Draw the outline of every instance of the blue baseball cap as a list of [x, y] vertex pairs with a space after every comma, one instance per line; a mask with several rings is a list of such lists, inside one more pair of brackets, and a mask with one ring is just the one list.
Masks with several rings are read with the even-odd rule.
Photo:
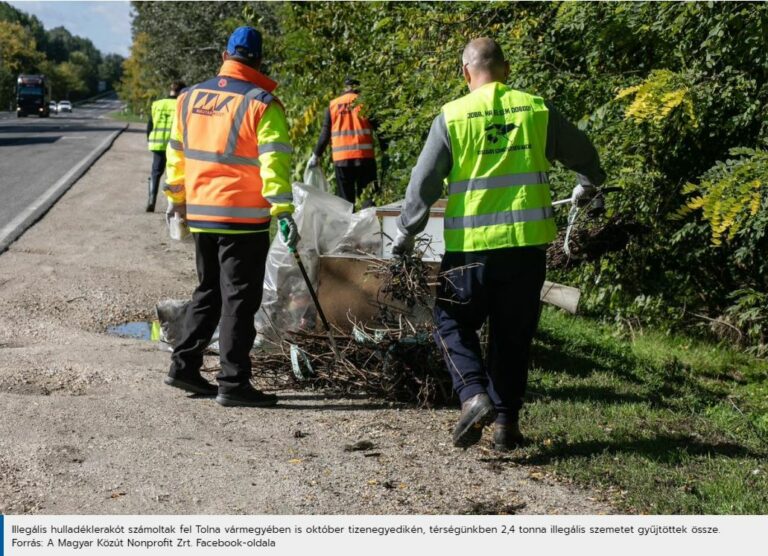
[[231, 35], [228, 41], [227, 48], [228, 55], [249, 59], [261, 58], [262, 52], [262, 37], [259, 31], [251, 27], [244, 26], [236, 29]]

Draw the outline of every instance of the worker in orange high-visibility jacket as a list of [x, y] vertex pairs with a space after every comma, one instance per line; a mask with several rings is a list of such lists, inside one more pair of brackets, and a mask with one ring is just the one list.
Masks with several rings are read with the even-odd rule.
[[[316, 166], [320, 161], [325, 150], [330, 142], [338, 195], [354, 204], [358, 195], [371, 183], [375, 183], [374, 194], [378, 191], [377, 170], [373, 138], [378, 126], [377, 120], [366, 116], [364, 107], [359, 98], [359, 81], [348, 76], [345, 80], [346, 89], [342, 95], [332, 100], [325, 114], [319, 138], [309, 162], [310, 167]], [[387, 150], [387, 141], [377, 134], [382, 152]], [[385, 154], [382, 158], [382, 165], [386, 165], [387, 159]], [[371, 205], [368, 200], [365, 205]]]
[[[187, 309], [183, 335], [173, 352], [170, 372], [164, 383], [193, 393], [217, 394], [216, 401], [223, 406], [267, 406], [276, 404], [276, 397], [262, 393], [251, 386], [251, 363], [249, 354], [255, 338], [254, 315], [260, 306], [271, 219], [274, 215], [281, 220], [281, 237], [292, 249], [299, 240], [297, 227], [291, 216], [294, 210], [290, 177], [291, 148], [286, 118], [282, 105], [272, 93], [277, 84], [260, 72], [262, 42], [260, 33], [251, 27], [240, 27], [234, 31], [222, 56], [224, 61], [217, 76], [187, 89], [178, 99], [167, 156], [165, 193], [169, 200], [167, 220], [175, 215], [186, 219], [194, 237], [199, 284]], [[219, 346], [221, 365], [217, 388], [199, 375], [204, 351], [219, 324]]]

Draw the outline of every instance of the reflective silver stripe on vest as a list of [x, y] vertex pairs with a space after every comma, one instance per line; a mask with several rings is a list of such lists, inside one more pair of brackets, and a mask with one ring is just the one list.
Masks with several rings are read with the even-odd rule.
[[373, 150], [373, 144], [361, 144], [359, 145], [353, 145], [334, 147], [332, 148], [332, 152], [337, 152], [355, 150]]
[[209, 162], [227, 164], [237, 165], [260, 166], [259, 160], [255, 159], [237, 156], [231, 154], [205, 151], [192, 149], [185, 149], [184, 154], [187, 159]]
[[179, 140], [170, 139], [168, 143], [170, 147], [174, 149], [174, 150], [183, 151], [183, 146], [182, 142], [178, 141]]
[[281, 194], [269, 196], [265, 196], [265, 199], [272, 204], [291, 203], [293, 202], [293, 196], [291, 192], [286, 194]]
[[187, 205], [186, 207], [188, 216], [194, 215], [203, 216], [220, 216], [238, 218], [253, 218], [257, 219], [270, 217], [270, 208], [264, 208], [232, 207], [225, 206], [206, 205]]
[[291, 145], [287, 143], [274, 142], [272, 143], [267, 143], [258, 145], [259, 155], [271, 152], [276, 152], [289, 153], [289, 154], [293, 152]]
[[182, 115], [183, 137], [183, 144], [188, 145], [188, 114], [189, 104], [194, 93], [197, 89], [197, 87], [193, 85], [187, 92], [182, 105]]
[[163, 191], [169, 191], [173, 193], [177, 193], [181, 192], [184, 188], [184, 185], [182, 184], [174, 186], [165, 182], [163, 185]]
[[486, 214], [458, 217], [446, 217], [444, 220], [444, 229], [461, 229], [529, 222], [537, 221], [541, 221], [553, 218], [553, 212], [552, 207], [543, 207], [541, 208], [523, 209]]
[[371, 135], [371, 129], [362, 129], [360, 130], [334, 131], [331, 135], [333, 137], [356, 136]]
[[530, 172], [526, 173], [520, 173], [484, 178], [476, 178], [464, 181], [456, 182], [449, 184], [449, 194], [452, 195], [465, 193], [470, 191], [496, 189], [514, 186], [529, 185], [539, 185], [548, 184], [548, 175], [544, 172]]
[[251, 101], [255, 99], [259, 95], [265, 93], [265, 91], [258, 87], [254, 87], [245, 94], [234, 116], [232, 126], [230, 130], [225, 151], [227, 153], [234, 153], [236, 148], [241, 128], [250, 105]]
[[159, 128], [153, 128], [151, 132], [149, 133], [162, 132], [171, 131], [171, 128], [169, 127], [165, 127]]

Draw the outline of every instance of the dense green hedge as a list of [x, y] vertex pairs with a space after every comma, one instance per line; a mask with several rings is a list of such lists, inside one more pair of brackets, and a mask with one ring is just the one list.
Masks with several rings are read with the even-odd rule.
[[[269, 72], [281, 82], [279, 93], [287, 108], [297, 155], [297, 173], [310, 153], [326, 102], [339, 92], [344, 75], [351, 72], [361, 80], [368, 109], [379, 117], [389, 138], [391, 167], [380, 202], [401, 197], [430, 123], [443, 104], [467, 91], [460, 77], [460, 54], [468, 39], [487, 34], [501, 43], [511, 64], [510, 85], [549, 98], [592, 137], [601, 154], [611, 185], [623, 188], [609, 202], [609, 222], [633, 231], [621, 249], [552, 272], [557, 279], [583, 287], [585, 309], [632, 327], [650, 320], [676, 326], [704, 327], [747, 346], [763, 350], [768, 339], [767, 277], [768, 157], [768, 5], [753, 3], [398, 3], [165, 3], [135, 3], [134, 35], [144, 41], [135, 54], [133, 73], [144, 72], [143, 89], [163, 90], [171, 77], [197, 81], [216, 70], [227, 35], [237, 24], [250, 23], [264, 30]], [[558, 169], [551, 176], [557, 196], [566, 196], [574, 180], [571, 174]], [[125, 96], [147, 103], [148, 96], [126, 80]]]

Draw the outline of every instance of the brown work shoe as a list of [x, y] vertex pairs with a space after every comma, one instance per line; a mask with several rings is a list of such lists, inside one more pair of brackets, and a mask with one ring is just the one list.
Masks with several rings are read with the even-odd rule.
[[453, 444], [457, 447], [466, 448], [475, 444], [481, 439], [483, 428], [493, 422], [496, 416], [496, 411], [488, 395], [484, 393], [480, 393], [470, 398], [462, 403], [461, 414], [453, 433]]
[[501, 451], [510, 451], [522, 446], [525, 442], [525, 438], [520, 430], [518, 422], [504, 424], [495, 424], [494, 428], [493, 443], [494, 450]]

